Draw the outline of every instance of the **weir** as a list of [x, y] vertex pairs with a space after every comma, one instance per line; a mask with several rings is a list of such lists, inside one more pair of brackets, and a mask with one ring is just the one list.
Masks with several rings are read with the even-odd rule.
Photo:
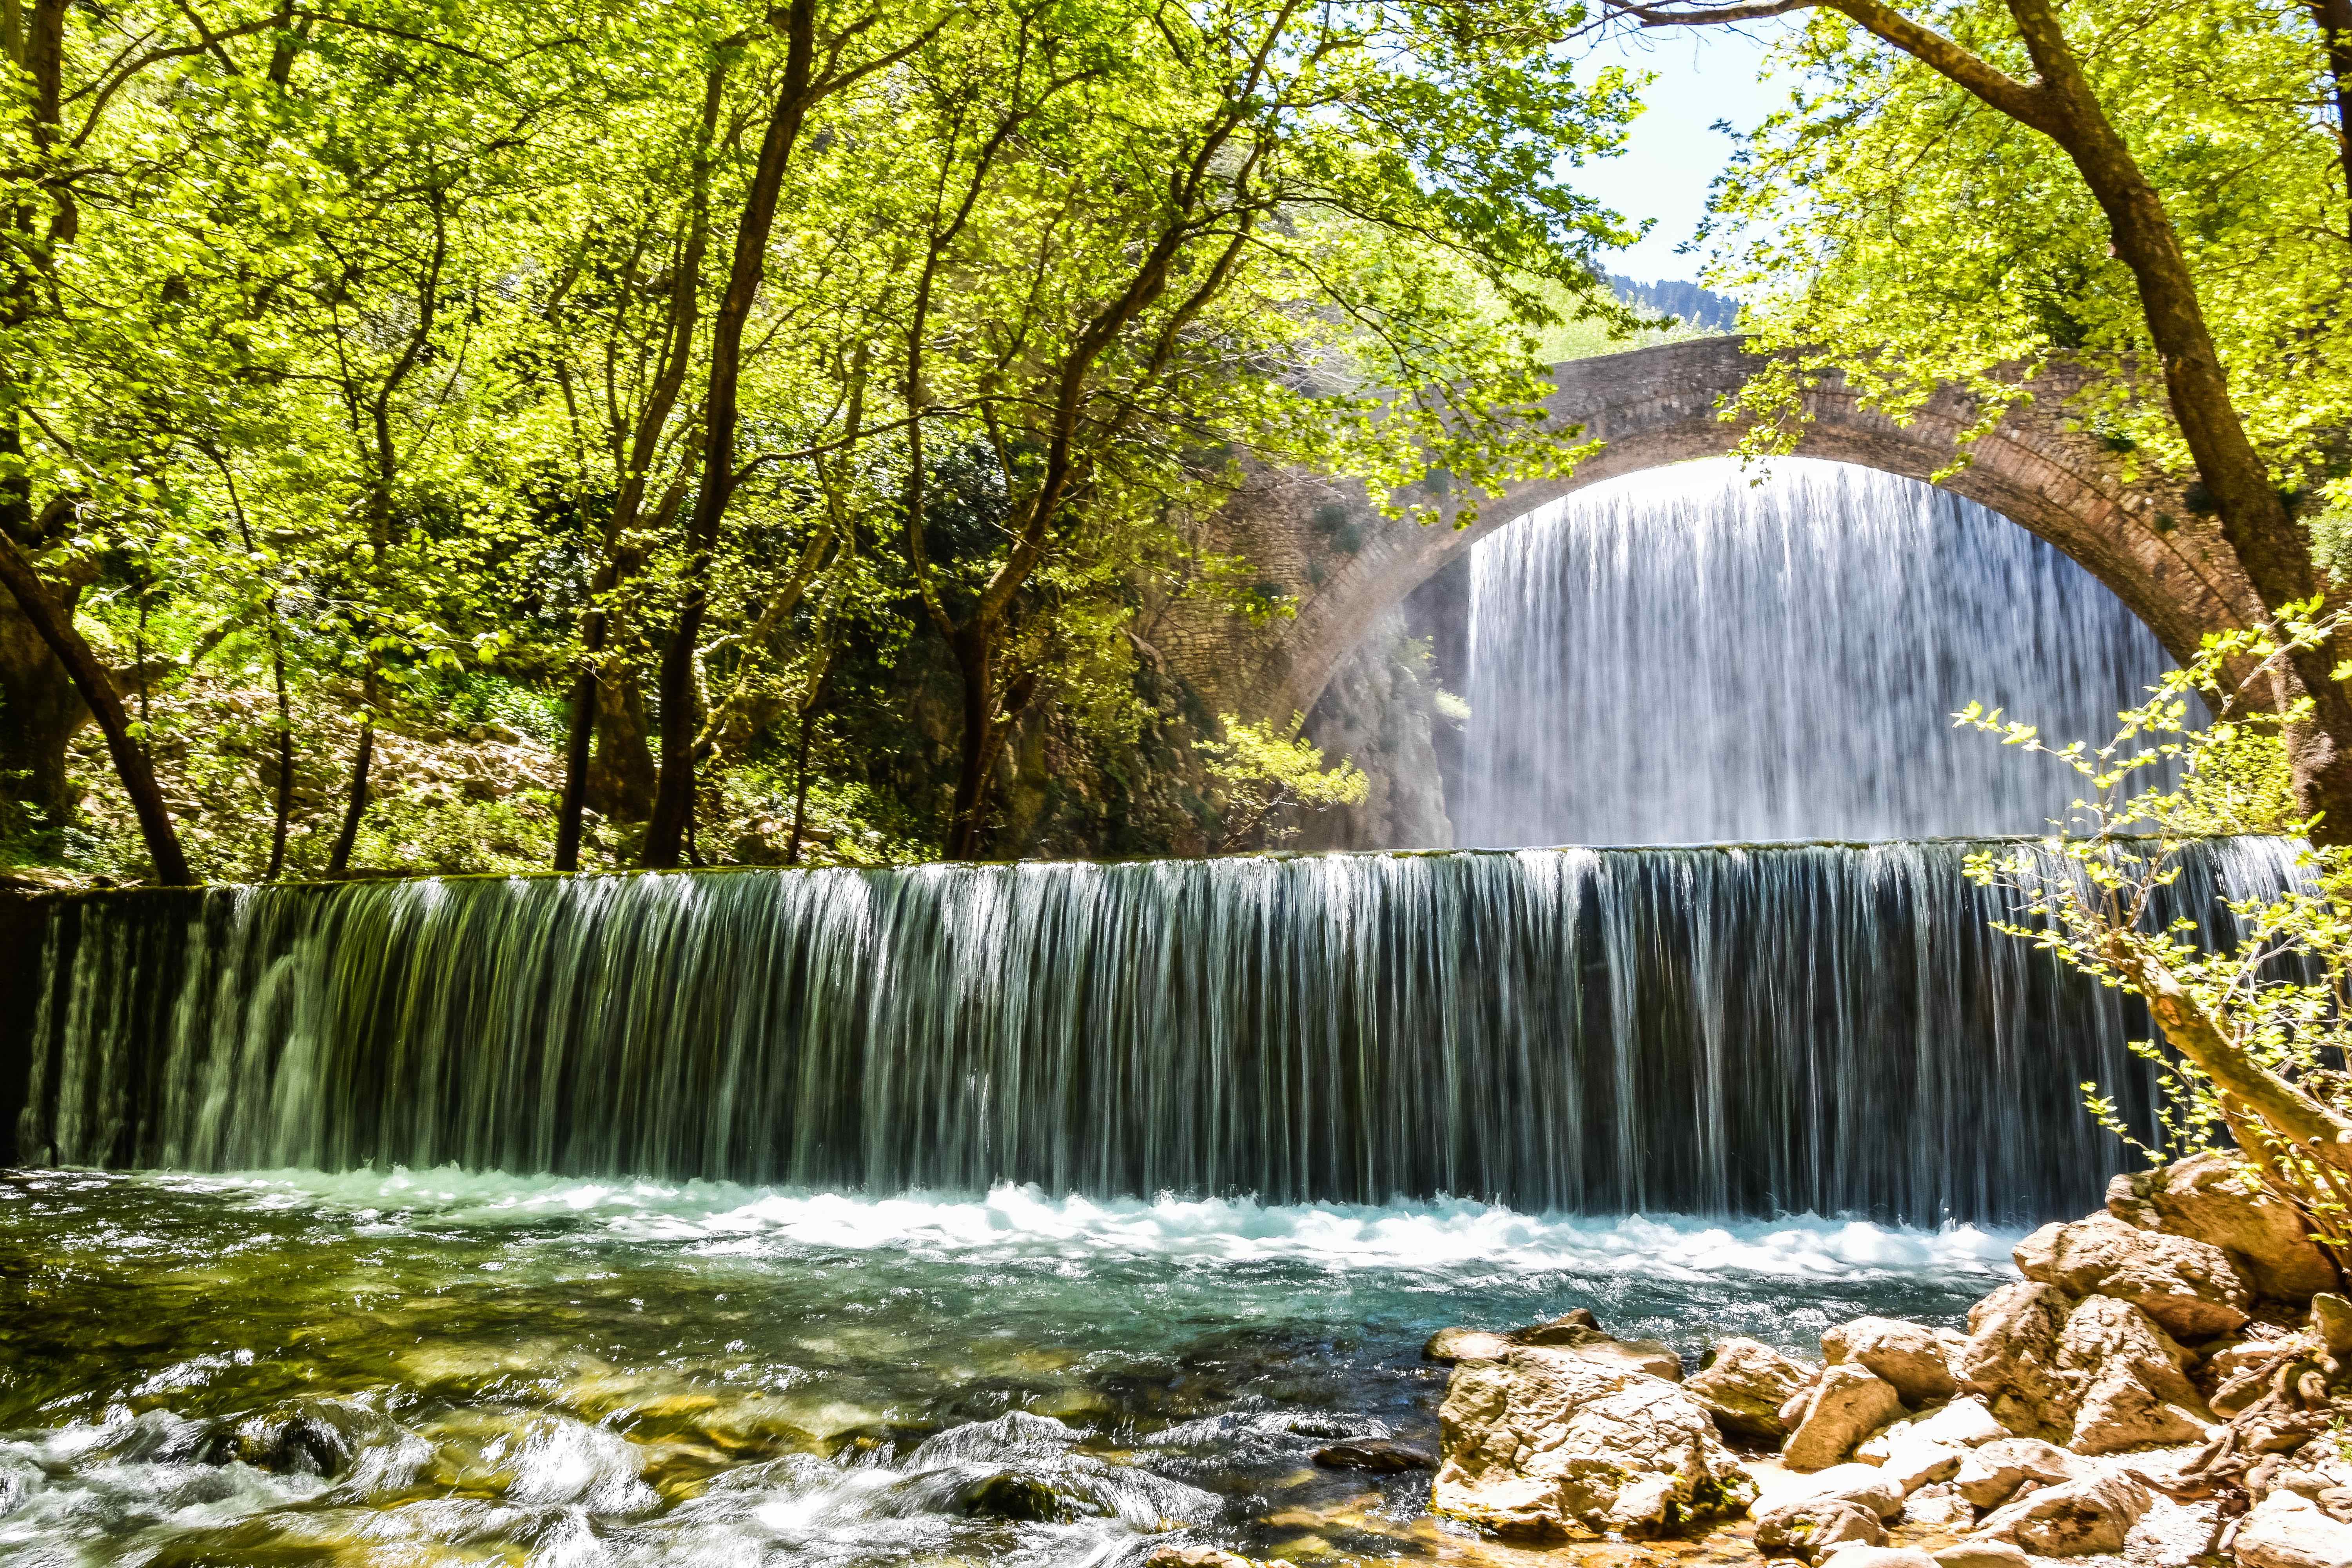
[[[1987, 928], [2003, 900], [1964, 877], [1965, 842], [1379, 855], [445, 880], [83, 896], [49, 904], [18, 1150], [26, 1162], [205, 1171], [443, 1166], [897, 1191], [1034, 1183], [1056, 1193], [1367, 1201], [1450, 1193], [1541, 1211], [1838, 1215], [2019, 1224], [2085, 1210], [2127, 1152], [2082, 1110], [2078, 1085], [2095, 1079], [2147, 1131], [2152, 1069], [2126, 1048], [2146, 1021], [2045, 954]], [[2192, 847], [2174, 906], [2224, 940], [2222, 897], [2273, 889], [2291, 872], [2291, 845], [2233, 839]]]

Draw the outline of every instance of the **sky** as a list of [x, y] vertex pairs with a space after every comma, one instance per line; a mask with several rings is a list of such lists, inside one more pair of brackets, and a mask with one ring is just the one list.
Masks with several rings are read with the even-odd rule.
[[1643, 281], [1696, 279], [1702, 258], [1698, 254], [1677, 254], [1675, 247], [1692, 238], [1705, 216], [1709, 184], [1727, 163], [1736, 143], [1709, 126], [1725, 119], [1747, 132], [1785, 101], [1791, 79], [1787, 74], [1763, 78], [1764, 57], [1780, 24], [1765, 23], [1742, 31], [1717, 27], [1651, 29], [1629, 39], [1613, 39], [1596, 53], [1596, 61], [1654, 72], [1658, 79], [1641, 93], [1646, 110], [1631, 125], [1626, 153], [1572, 172], [1574, 184], [1630, 218], [1655, 218], [1650, 236], [1606, 263], [1610, 270]]

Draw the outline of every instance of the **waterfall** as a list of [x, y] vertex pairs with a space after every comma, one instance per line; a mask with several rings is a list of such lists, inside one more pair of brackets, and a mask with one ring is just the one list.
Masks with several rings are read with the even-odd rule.
[[[26, 1160], [203, 1171], [445, 1165], [898, 1191], [1033, 1182], [1055, 1192], [1375, 1201], [1451, 1193], [1535, 1210], [1838, 1214], [2015, 1223], [2084, 1211], [2126, 1152], [2080, 1110], [2078, 1085], [2096, 1079], [2147, 1128], [2150, 1069], [2126, 1049], [2146, 1021], [2030, 945], [1988, 930], [2001, 899], [1964, 878], [1961, 844], [1245, 858], [1222, 860], [430, 880], [92, 896], [51, 901], [18, 1149]], [[2227, 924], [2216, 898], [2274, 889], [2290, 871], [2290, 846], [2250, 839], [2198, 847], [2174, 895], [2191, 918]]]
[[2045, 831], [2080, 789], [2073, 775], [1951, 726], [1949, 714], [1978, 699], [2059, 738], [2103, 742], [2169, 663], [2154, 637], [2105, 587], [2052, 546], [1980, 506], [1915, 481], [1844, 464], [1775, 459], [1759, 486], [1730, 458], [1690, 463], [1604, 483], [1506, 529], [1474, 548], [1465, 799], [1455, 814], [1461, 842], [1478, 845], [1686, 843], [1831, 837], [1877, 839]]

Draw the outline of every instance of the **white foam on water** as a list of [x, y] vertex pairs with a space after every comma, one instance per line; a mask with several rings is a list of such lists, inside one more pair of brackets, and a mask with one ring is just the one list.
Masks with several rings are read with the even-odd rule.
[[472, 1172], [448, 1168], [331, 1173], [289, 1170], [217, 1176], [152, 1174], [143, 1180], [222, 1194], [262, 1208], [324, 1205], [391, 1235], [415, 1226], [523, 1226], [567, 1220], [603, 1229], [617, 1240], [676, 1244], [702, 1252], [755, 1254], [783, 1248], [898, 1249], [920, 1257], [1162, 1258], [1184, 1263], [1300, 1261], [1339, 1269], [1656, 1274], [1687, 1279], [1743, 1274], [1820, 1282], [2006, 1274], [2018, 1234], [1963, 1225], [1932, 1230], [1808, 1215], [1757, 1220], [1681, 1215], [1540, 1216], [1469, 1199], [1398, 1200], [1385, 1205], [1267, 1205], [1242, 1198], [1108, 1199], [1050, 1195], [1034, 1185], [999, 1184], [983, 1195], [913, 1194], [884, 1197], [697, 1182], [677, 1184]]

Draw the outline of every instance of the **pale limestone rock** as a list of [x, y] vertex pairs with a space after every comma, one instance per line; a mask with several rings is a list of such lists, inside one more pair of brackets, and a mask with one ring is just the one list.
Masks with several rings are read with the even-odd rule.
[[2336, 1273], [2292, 1205], [2244, 1172], [2230, 1155], [2217, 1152], [2150, 1171], [2118, 1175], [2110, 1184], [2106, 1207], [2115, 1217], [2138, 1227], [2189, 1237], [2221, 1248], [2240, 1266], [2259, 1295], [2296, 1301], [2336, 1288]]
[[2064, 1557], [2119, 1552], [2132, 1527], [2151, 1505], [2151, 1494], [2144, 1483], [2127, 1474], [2111, 1473], [2082, 1478], [2036, 1490], [1995, 1510], [1979, 1524], [1974, 1539], [2009, 1541], [2033, 1556]]
[[2313, 1331], [2329, 1352], [2339, 1357], [2352, 1355], [2352, 1300], [2329, 1291], [2316, 1294], [2312, 1299], [2310, 1321]]
[[1947, 1531], [1962, 1531], [1973, 1526], [1977, 1511], [1949, 1482], [1926, 1485], [1906, 1497], [1903, 1519], [1908, 1524], [1924, 1528]]
[[1733, 1436], [1776, 1441], [1787, 1432], [1780, 1414], [1782, 1407], [1809, 1391], [1819, 1374], [1817, 1369], [1797, 1362], [1752, 1339], [1734, 1338], [1717, 1344], [1706, 1367], [1684, 1380], [1684, 1386], [1707, 1408], [1721, 1429]]
[[1847, 1463], [1832, 1466], [1793, 1481], [1774, 1499], [1774, 1503], [1824, 1500], [1848, 1501], [1872, 1509], [1882, 1520], [1895, 1517], [1903, 1509], [1905, 1491], [1883, 1468], [1859, 1463]]
[[1826, 1367], [1783, 1449], [1783, 1462], [1793, 1470], [1818, 1470], [1843, 1460], [1860, 1441], [1903, 1411], [1900, 1397], [1893, 1386], [1857, 1363]]
[[1952, 1482], [1957, 1491], [1971, 1505], [1981, 1510], [1999, 1507], [2028, 1479], [2050, 1485], [2071, 1480], [2088, 1473], [2088, 1468], [2081, 1459], [2049, 1443], [2022, 1437], [1998, 1440], [1971, 1450], [1963, 1457]]
[[1934, 1558], [1915, 1548], [1841, 1543], [1832, 1547], [1824, 1554], [1823, 1563], [1833, 1564], [1835, 1568], [1937, 1568]]
[[1813, 1560], [1842, 1544], [1883, 1545], [1888, 1537], [1876, 1512], [1860, 1505], [1833, 1499], [1788, 1500], [1768, 1510], [1759, 1517], [1755, 1541], [1759, 1550], [1768, 1553], [1789, 1553]]
[[2306, 1498], [2291, 1491], [2273, 1491], [2251, 1510], [2239, 1528], [2232, 1545], [2240, 1568], [2352, 1568], [2352, 1527], [2332, 1518]]
[[1961, 1379], [1987, 1399], [1990, 1414], [2007, 1429], [2029, 1436], [2064, 1436], [2070, 1434], [2082, 1379], [2059, 1368], [2059, 1342], [2074, 1300], [2051, 1285], [2027, 1280], [1999, 1289], [1972, 1307], [1969, 1319], [1971, 1333], [1961, 1357]]
[[1503, 1534], [1541, 1539], [1590, 1532], [1661, 1533], [1696, 1519], [1745, 1509], [1755, 1485], [1723, 1446], [1708, 1412], [1681, 1388], [1667, 1381], [1560, 1347], [1518, 1347], [1499, 1362], [1465, 1362], [1454, 1372], [1440, 1415], [1442, 1463], [1432, 1494], [1431, 1511]]
[[1926, 1442], [1951, 1447], [1969, 1447], [2011, 1435], [1992, 1415], [1980, 1396], [1968, 1395], [1888, 1426], [1860, 1446], [1855, 1456], [1866, 1462], [1883, 1462], [1894, 1445], [1905, 1442]]
[[1906, 1405], [1917, 1405], [1950, 1397], [1958, 1387], [1942, 1345], [1933, 1331], [1922, 1325], [1896, 1319], [1866, 1316], [1829, 1331], [1821, 1337], [1825, 1361], [1830, 1366], [1856, 1363], [1893, 1386]]
[[2233, 1331], [2246, 1321], [2253, 1295], [2244, 1275], [2220, 1247], [2188, 1237], [2138, 1229], [2106, 1214], [2073, 1223], [2046, 1225], [2027, 1237], [2014, 1250], [2014, 1260], [2025, 1277], [2078, 1296], [2101, 1294], [2131, 1302], [2179, 1339], [2201, 1340]]
[[2011, 1542], [1969, 1541], [1937, 1549], [1931, 1554], [1939, 1568], [2027, 1568], [2029, 1561], [2025, 1552]]
[[1889, 1445], [1883, 1458], [1873, 1461], [1906, 1495], [1923, 1486], [1951, 1479], [1957, 1471], [1965, 1450], [1912, 1438]]
[[2083, 1374], [2083, 1389], [2067, 1445], [2079, 1454], [2105, 1454], [2149, 1445], [2201, 1441], [2212, 1418], [2184, 1373], [2193, 1358], [2137, 1308], [2114, 1298], [2095, 1295], [2084, 1300], [2069, 1316], [2061, 1341], [2059, 1367]]
[[1499, 1361], [1514, 1348], [1513, 1342], [1506, 1335], [1489, 1331], [1451, 1326], [1435, 1331], [1423, 1346], [1423, 1359], [1446, 1364], [1480, 1361]]

